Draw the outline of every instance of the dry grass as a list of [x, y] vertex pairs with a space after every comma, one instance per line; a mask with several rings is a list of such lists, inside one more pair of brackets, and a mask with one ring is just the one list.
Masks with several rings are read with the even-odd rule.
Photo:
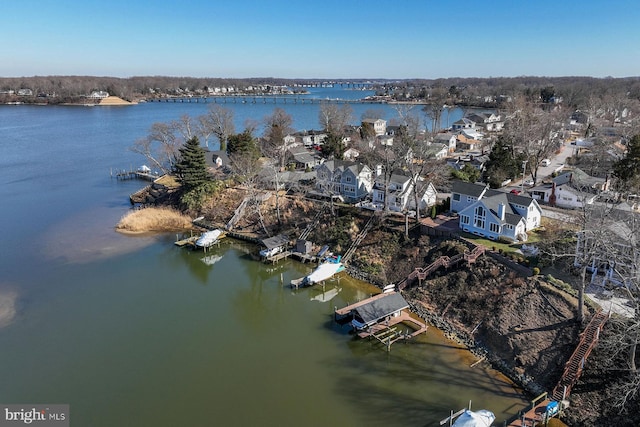
[[120, 232], [129, 233], [161, 232], [178, 231], [188, 230], [193, 228], [192, 222], [191, 218], [173, 209], [164, 207], [150, 207], [141, 210], [133, 211], [125, 215], [116, 226], [116, 230]]

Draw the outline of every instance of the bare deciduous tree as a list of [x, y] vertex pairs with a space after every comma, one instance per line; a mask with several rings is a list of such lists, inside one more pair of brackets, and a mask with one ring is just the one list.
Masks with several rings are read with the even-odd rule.
[[293, 131], [292, 127], [293, 119], [286, 111], [281, 108], [276, 108], [271, 115], [264, 118], [265, 128], [263, 136], [263, 152], [268, 156], [277, 160], [281, 168], [284, 167], [286, 158], [286, 148], [285, 137]]
[[207, 114], [199, 117], [200, 128], [206, 144], [208, 147], [208, 140], [207, 136], [212, 134], [218, 139], [219, 145], [221, 151], [226, 151], [227, 147], [228, 137], [235, 133], [234, 114], [232, 110], [222, 107], [218, 105], [214, 105], [208, 110]]
[[138, 139], [131, 148], [132, 151], [142, 155], [153, 165], [165, 173], [169, 173], [175, 164], [179, 156], [179, 149], [183, 143], [182, 139], [177, 138], [170, 124], [162, 123], [154, 123], [151, 128], [148, 136]]
[[346, 104], [342, 106], [332, 103], [324, 102], [320, 104], [319, 118], [319, 122], [321, 126], [326, 132], [340, 137], [344, 136], [345, 129], [350, 124], [353, 119], [353, 111], [350, 105]]
[[509, 116], [509, 120], [504, 130], [504, 138], [513, 145], [514, 152], [523, 153], [527, 162], [527, 166], [533, 182], [537, 182], [537, 176], [541, 161], [549, 156], [560, 147], [559, 133], [564, 118], [562, 110], [547, 111], [530, 102], [520, 99], [513, 103], [513, 110]]

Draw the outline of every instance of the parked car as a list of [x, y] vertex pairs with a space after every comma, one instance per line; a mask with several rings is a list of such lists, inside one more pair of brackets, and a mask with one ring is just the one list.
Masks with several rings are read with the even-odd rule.
[[525, 186], [527, 186], [531, 187], [535, 185], [535, 182], [532, 180], [525, 180], [524, 183]]
[[541, 162], [541, 166], [544, 166], [545, 167], [550, 165], [551, 164], [551, 160], [549, 159], [543, 159]]
[[516, 195], [518, 195], [522, 192], [521, 191], [517, 189], [513, 189], [509, 192]]

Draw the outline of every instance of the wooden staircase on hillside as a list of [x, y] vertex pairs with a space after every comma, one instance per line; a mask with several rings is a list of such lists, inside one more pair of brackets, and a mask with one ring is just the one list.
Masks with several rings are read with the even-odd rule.
[[454, 255], [453, 257], [443, 256], [440, 257], [426, 267], [422, 268], [418, 267], [413, 270], [407, 277], [397, 284], [396, 288], [401, 291], [417, 279], [421, 281], [425, 279], [434, 271], [441, 267], [450, 268], [464, 261], [470, 264], [474, 263], [479, 256], [483, 254], [485, 249], [484, 246], [478, 245], [472, 251], [461, 254]]
[[583, 370], [587, 359], [590, 353], [597, 343], [600, 333], [611, 314], [600, 311], [594, 315], [594, 316], [581, 334], [580, 340], [574, 352], [566, 363], [562, 377], [552, 392], [552, 399], [558, 401], [565, 400], [569, 395], [572, 388], [578, 380]]

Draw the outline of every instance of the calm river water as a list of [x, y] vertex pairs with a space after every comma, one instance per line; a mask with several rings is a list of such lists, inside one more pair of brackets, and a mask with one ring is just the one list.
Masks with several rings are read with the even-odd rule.
[[[71, 404], [71, 426], [177, 426], [252, 425], [430, 426], [472, 401], [474, 409], [491, 409], [501, 421], [522, 407], [522, 395], [494, 371], [467, 367], [475, 360], [432, 329], [424, 336], [411, 342], [394, 344], [390, 353], [368, 341], [359, 341], [331, 321], [333, 309], [367, 296], [376, 289], [345, 277], [322, 288], [294, 291], [281, 285], [306, 273], [309, 267], [290, 260], [272, 268], [252, 259], [253, 247], [227, 241], [212, 253], [218, 261], [211, 266], [202, 261], [203, 254], [173, 247], [173, 235], [130, 237], [115, 233], [112, 226], [129, 210], [128, 195], [145, 184], [141, 182], [111, 180], [109, 169], [136, 167], [145, 162], [127, 149], [136, 139], [144, 136], [152, 123], [203, 114], [209, 104], [169, 104], [150, 103], [127, 107], [68, 107], [0, 106], [0, 252], [0, 403], [56, 403]], [[297, 129], [318, 128], [318, 104], [279, 105], [293, 116]], [[247, 117], [259, 120], [272, 112], [274, 104], [226, 104], [235, 111], [238, 131]], [[356, 119], [367, 109], [382, 109], [387, 120], [395, 118], [395, 110], [385, 105], [353, 105]], [[347, 96], [363, 96], [362, 92], [347, 92]], [[319, 89], [313, 96], [326, 97]]]

